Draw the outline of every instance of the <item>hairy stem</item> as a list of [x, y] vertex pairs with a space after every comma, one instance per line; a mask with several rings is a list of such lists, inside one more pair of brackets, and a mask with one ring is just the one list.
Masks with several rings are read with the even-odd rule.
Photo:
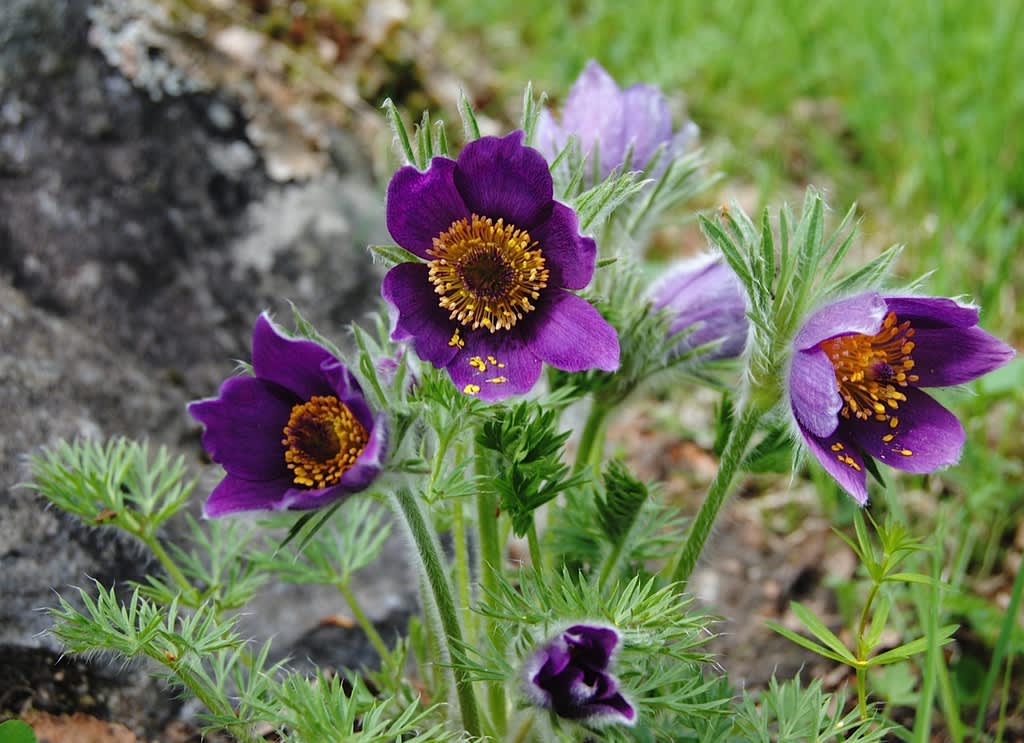
[[587, 465], [599, 465], [604, 448], [606, 420], [611, 408], [604, 404], [600, 400], [594, 399], [580, 438], [576, 458], [572, 472], [577, 474]]
[[535, 570], [540, 571], [542, 568], [542, 557], [535, 521], [531, 518], [527, 535], [531, 564]]
[[462, 609], [464, 626], [466, 631], [466, 639], [471, 645], [475, 645], [476, 635], [475, 616], [472, 611], [471, 601], [471, 578], [469, 564], [470, 560], [468, 547], [464, 506], [462, 498], [454, 498], [451, 503], [453, 510], [453, 535], [455, 559], [455, 568], [456, 586], [458, 601]]
[[194, 607], [198, 606], [200, 598], [196, 589], [186, 577], [155, 536], [141, 532], [136, 535], [151, 551], [156, 557], [167, 574], [183, 593], [185, 599], [189, 605]]
[[[451, 644], [464, 645], [463, 636], [456, 608], [437, 542], [418, 501], [408, 489], [400, 487], [393, 497], [397, 513], [402, 519], [409, 532], [419, 557], [421, 569], [436, 605], [443, 631], [442, 639], [444, 660], [451, 661]], [[480, 717], [471, 678], [465, 668], [452, 664], [452, 671], [464, 730], [472, 736], [477, 737], [481, 735]]]
[[763, 414], [759, 408], [748, 405], [737, 418], [726, 445], [715, 477], [693, 523], [690, 528], [685, 542], [681, 550], [672, 575], [673, 581], [685, 584], [689, 579], [699, 559], [716, 518], [728, 494], [748, 448], [749, 443]]
[[364, 612], [356, 596], [347, 581], [336, 583], [338, 589], [346, 601], [355, 619], [366, 635], [371, 644], [383, 660], [389, 652], [388, 647], [372, 622]]
[[[477, 492], [477, 513], [480, 563], [478, 572], [482, 588], [486, 592], [496, 593], [503, 567], [503, 557], [498, 530], [498, 499], [492, 490], [482, 483]], [[497, 683], [490, 683], [487, 688], [488, 708], [493, 725], [497, 731], [504, 731], [507, 725], [507, 716], [505, 691], [502, 685]], [[490, 640], [498, 651], [503, 653], [505, 648], [504, 634], [493, 618], [485, 618], [485, 629]], [[477, 476], [487, 475], [488, 465], [486, 452], [478, 446], [476, 464]]]

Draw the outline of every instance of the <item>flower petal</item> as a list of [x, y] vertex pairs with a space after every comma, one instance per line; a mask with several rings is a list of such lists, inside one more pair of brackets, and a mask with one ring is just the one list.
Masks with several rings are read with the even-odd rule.
[[577, 648], [576, 659], [585, 661], [589, 666], [597, 670], [603, 670], [608, 667], [611, 658], [619, 642], [619, 635], [617, 631], [609, 627], [579, 624], [569, 627], [564, 633], [565, 639]]
[[933, 328], [954, 327], [965, 328], [977, 325], [979, 320], [978, 308], [962, 305], [951, 299], [942, 297], [884, 297], [889, 310], [894, 312], [900, 321], [909, 320], [914, 328]]
[[523, 145], [523, 132], [517, 130], [504, 137], [484, 137], [467, 144], [460, 153], [454, 175], [454, 182], [466, 205], [471, 212], [494, 219], [503, 218], [506, 223], [528, 231], [547, 218], [551, 208], [553, 196], [552, 178], [546, 160], [537, 150]]
[[339, 484], [346, 492], [358, 492], [364, 490], [377, 476], [383, 468], [383, 460], [387, 453], [388, 439], [388, 429], [384, 418], [380, 416], [370, 431], [366, 446], [352, 467], [344, 473]]
[[622, 694], [617, 691], [602, 698], [601, 703], [592, 703], [585, 706], [588, 713], [585, 718], [590, 724], [601, 725], [615, 722], [626, 725], [632, 725], [635, 721], [635, 710]]
[[840, 427], [830, 436], [819, 438], [802, 426], [798, 426], [809, 450], [824, 468], [859, 505], [866, 505], [868, 497], [863, 457], [847, 436], [844, 427]]
[[214, 461], [223, 466], [229, 474], [247, 480], [270, 480], [281, 476], [287, 472], [281, 440], [283, 430], [287, 423], [293, 406], [301, 400], [277, 385], [254, 377], [242, 376], [227, 379], [221, 386], [218, 397], [193, 402], [188, 405], [188, 412], [205, 427], [202, 437], [202, 445]]
[[395, 341], [412, 337], [415, 350], [418, 356], [439, 368], [447, 366], [459, 351], [458, 347], [450, 343], [457, 324], [449, 319], [449, 313], [439, 306], [438, 299], [428, 278], [429, 270], [426, 264], [404, 263], [393, 267], [385, 276], [382, 287], [382, 296], [398, 310], [398, 316], [392, 336]]
[[596, 263], [597, 248], [594, 239], [580, 235], [578, 217], [573, 209], [559, 202], [554, 202], [554, 206], [548, 219], [530, 231], [530, 235], [538, 243], [550, 273], [549, 286], [558, 288], [581, 289], [587, 286], [592, 279]]
[[541, 360], [559, 369], [570, 372], [578, 372], [590, 369], [613, 371], [618, 369], [620, 361], [619, 339], [615, 330], [594, 307], [581, 297], [558, 290], [541, 298], [536, 309], [524, 319], [523, 337], [532, 352]]
[[698, 125], [691, 121], [687, 121], [680, 130], [673, 135], [668, 147], [668, 158], [673, 159], [680, 157], [690, 149], [698, 137], [700, 132]]
[[310, 340], [289, 338], [279, 333], [266, 314], [262, 312], [254, 326], [252, 346], [252, 363], [255, 377], [273, 382], [292, 392], [304, 402], [317, 395], [329, 395], [334, 393], [320, 368], [323, 363], [335, 360], [332, 354], [322, 346]]
[[549, 163], [554, 161], [565, 145], [567, 137], [560, 127], [555, 121], [551, 113], [546, 109], [542, 109], [538, 117], [534, 131], [533, 144], [545, 157]]
[[792, 410], [801, 428], [818, 437], [826, 437], [834, 433], [838, 425], [838, 414], [844, 404], [838, 389], [834, 368], [826, 353], [818, 348], [806, 351], [796, 351], [791, 362], [788, 381], [788, 388]]
[[411, 166], [402, 167], [394, 175], [389, 183], [387, 193], [387, 226], [391, 235], [400, 246], [422, 258], [427, 258], [427, 250], [432, 247], [433, 239], [445, 231], [457, 220], [470, 217], [470, 212], [456, 187], [454, 179], [456, 164], [454, 160], [442, 157], [434, 157], [427, 171], [421, 172]]
[[814, 312], [804, 324], [794, 339], [794, 347], [799, 350], [810, 349], [823, 341], [836, 336], [856, 333], [874, 335], [880, 330], [882, 322], [888, 310], [885, 302], [878, 293], [869, 292], [831, 303]]
[[921, 387], [935, 387], [961, 384], [981, 376], [1009, 362], [1015, 354], [1014, 349], [978, 327], [967, 328], [915, 329], [914, 341], [915, 347], [911, 355], [915, 363], [912, 373], [920, 378], [914, 385]]
[[590, 155], [596, 145], [599, 151], [601, 178], [605, 176], [623, 160], [625, 148], [623, 138], [624, 116], [622, 91], [614, 80], [598, 62], [590, 60], [571, 88], [562, 112], [562, 129], [578, 136], [583, 156]]
[[622, 138], [624, 149], [633, 144], [633, 155], [632, 162], [627, 164], [627, 169], [638, 170], [643, 168], [649, 160], [658, 146], [670, 140], [672, 136], [672, 118], [666, 99], [656, 85], [638, 84], [629, 87], [623, 93], [623, 129]]
[[[908, 400], [900, 404], [898, 414], [899, 426], [892, 430], [887, 423], [873, 420], [850, 422], [845, 427], [852, 438], [866, 453], [892, 467], [914, 473], [930, 472], [958, 462], [965, 439], [964, 430], [955, 415], [923, 391], [912, 388], [904, 390]], [[892, 435], [892, 441], [886, 442], [882, 437]]]
[[465, 340], [465, 346], [447, 367], [450, 377], [458, 389], [487, 401], [501, 400], [513, 395], [527, 393], [534, 385], [540, 376], [541, 362], [524, 343], [519, 334], [513, 331], [498, 331], [494, 333], [481, 330], [468, 334]]
[[706, 344], [720, 342], [704, 358], [728, 358], [738, 356], [744, 349], [749, 326], [746, 314], [746, 300], [743, 288], [735, 274], [721, 256], [708, 253], [680, 262], [664, 271], [661, 278], [653, 283], [648, 291], [654, 309], [668, 309], [671, 314], [669, 336], [684, 335], [675, 339], [671, 354], [677, 355]]
[[214, 518], [238, 512], [249, 511], [282, 510], [288, 506], [284, 496], [292, 484], [287, 477], [270, 480], [251, 481], [238, 478], [229, 474], [215, 487], [204, 505], [203, 514], [206, 518]]
[[354, 375], [339, 360], [333, 359], [324, 364], [322, 370], [333, 390], [333, 394], [346, 405], [359, 423], [368, 431], [374, 426], [374, 415], [367, 404], [360, 386]]

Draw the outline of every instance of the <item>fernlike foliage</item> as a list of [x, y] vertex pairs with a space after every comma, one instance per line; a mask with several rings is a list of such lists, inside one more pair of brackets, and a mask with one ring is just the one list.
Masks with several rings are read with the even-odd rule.
[[[574, 298], [582, 312], [598, 312], [619, 336], [619, 370], [572, 373], [551, 369], [526, 397], [489, 404], [453, 384], [448, 372], [420, 359], [383, 310], [351, 329], [349, 342], [336, 344], [292, 307], [293, 334], [263, 330], [274, 342], [324, 360], [318, 371], [347, 369], [370, 416], [387, 422], [387, 450], [379, 473], [325, 508], [252, 520], [198, 521], [182, 513], [194, 488], [182, 459], [125, 439], [66, 442], [33, 456], [31, 488], [90, 527], [123, 530], [152, 553], [159, 568], [128, 590], [95, 584], [59, 601], [53, 631], [71, 652], [145, 661], [160, 668], [170, 684], [201, 701], [208, 730], [223, 729], [245, 743], [263, 740], [269, 731], [281, 741], [654, 741], [882, 740], [898, 727], [873, 705], [868, 684], [881, 667], [935, 657], [956, 628], [933, 623], [919, 636], [891, 647], [883, 640], [894, 616], [905, 617], [909, 586], [938, 591], [936, 576], [915, 573], [915, 557], [932, 551], [893, 520], [880, 527], [857, 515], [853, 537], [840, 533], [862, 564], [863, 577], [850, 592], [859, 609], [849, 641], [800, 603], [791, 607], [805, 632], [769, 625], [791, 642], [853, 670], [857, 701], [824, 691], [820, 682], [774, 681], [763, 692], [734, 688], [707, 646], [718, 625], [685, 590], [721, 507], [743, 472], [792, 472], [794, 450], [783, 385], [794, 335], [812, 309], [837, 298], [881, 286], [900, 249], [895, 247], [856, 269], [844, 268], [856, 233], [853, 209], [830, 231], [823, 199], [810, 189], [798, 217], [786, 207], [753, 220], [737, 207], [698, 217], [709, 246], [728, 263], [744, 290], [750, 330], [742, 357], [718, 359], [716, 340], [681, 352], [679, 341], [698, 326], [650, 306], [651, 267], [643, 258], [653, 230], [716, 180], [699, 151], [676, 152], [664, 143], [637, 172], [621, 164], [599, 179], [599, 154], [572, 135], [550, 162], [553, 196], [575, 211], [582, 232], [597, 238], [595, 278]], [[696, 515], [687, 513], [623, 461], [605, 456], [608, 421], [633, 398], [645, 394], [669, 394], [688, 385], [705, 385], [721, 395], [709, 440], [722, 463]], [[303, 673], [237, 633], [237, 618], [266, 580], [334, 586], [378, 655], [377, 668]], [[401, 638], [381, 637], [353, 587], [356, 574], [375, 568], [394, 525], [404, 536], [423, 610]], [[447, 128], [426, 113], [411, 132], [390, 100], [383, 106], [411, 180], [455, 153]], [[539, 694], [526, 668], [541, 648], [566, 667], [546, 669], [558, 681]], [[395, 245], [371, 246], [372, 259], [389, 268], [426, 260]], [[545, 99], [526, 89], [521, 128], [530, 143]], [[458, 102], [465, 142], [481, 139], [481, 125], [465, 96]], [[585, 657], [585, 643], [563, 644], [569, 631], [605, 642], [598, 657]], [[171, 543], [162, 528], [173, 518], [183, 521], [187, 539]], [[616, 137], [635, 123], [626, 109], [617, 124], [599, 134]], [[587, 714], [612, 699], [619, 716]], [[619, 91], [624, 100], [653, 93], [642, 88]], [[297, 376], [292, 392], [300, 398], [309, 376]], [[274, 356], [270, 376], [288, 366]], [[630, 164], [634, 145], [618, 142]], [[564, 350], [543, 347], [557, 361]]]

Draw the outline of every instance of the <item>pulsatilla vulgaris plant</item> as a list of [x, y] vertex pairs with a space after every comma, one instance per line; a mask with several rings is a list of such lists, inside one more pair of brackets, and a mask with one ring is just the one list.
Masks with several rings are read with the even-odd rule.
[[[851, 710], [817, 683], [775, 682], [759, 695], [732, 688], [705, 645], [716, 625], [685, 589], [722, 505], [743, 469], [793, 446], [805, 450], [863, 506], [874, 459], [916, 473], [955, 463], [965, 438], [956, 418], [921, 390], [966, 382], [1008, 361], [1011, 349], [979, 329], [977, 307], [884, 286], [895, 249], [849, 271], [844, 264], [853, 236], [850, 214], [830, 233], [820, 196], [810, 191], [797, 220], [786, 208], [755, 223], [737, 208], [700, 218], [708, 243], [705, 254], [666, 269], [656, 281], [642, 257], [649, 229], [713, 180], [693, 145], [695, 127], [685, 121], [675, 135], [660, 92], [648, 87], [620, 90], [597, 65], [589, 66], [567, 102], [559, 125], [528, 88], [520, 130], [483, 138], [468, 102], [460, 106], [467, 142], [453, 154], [446, 129], [425, 117], [411, 134], [392, 105], [385, 105], [403, 163], [387, 188], [387, 226], [396, 244], [372, 247], [387, 268], [378, 315], [351, 329], [349, 350], [341, 350], [294, 311], [292, 333], [265, 314], [255, 319], [251, 365], [188, 410], [202, 428], [202, 445], [225, 475], [205, 501], [205, 521], [188, 520], [191, 544], [166, 544], [161, 526], [185, 508], [191, 488], [180, 463], [130, 442], [64, 444], [34, 458], [34, 486], [53, 502], [99, 528], [124, 528], [155, 553], [164, 571], [123, 595], [101, 585], [59, 605], [54, 631], [72, 651], [146, 656], [204, 705], [207, 724], [250, 742], [268, 728], [284, 741], [588, 741], [881, 740], [895, 725], [869, 703], [865, 681], [872, 666], [905, 661], [928, 646], [919, 639], [880, 655], [875, 651], [892, 602], [886, 584], [932, 580], [896, 567], [922, 547], [893, 527], [880, 528], [881, 556], [861, 519], [853, 546], [874, 581], [852, 650], [802, 606], [796, 612], [815, 639], [789, 632], [794, 641], [856, 670], [859, 704]], [[620, 461], [605, 458], [606, 422], [639, 394], [696, 384], [735, 389], [721, 417], [719, 469], [698, 512], [691, 519]], [[380, 657], [374, 668], [351, 668], [347, 678], [301, 674], [240, 637], [233, 618], [265, 580], [334, 584]], [[377, 558], [393, 525], [404, 532], [424, 615], [405, 639], [382, 638], [362, 608], [349, 579]], [[508, 541], [525, 536], [528, 556], [513, 565]], [[586, 420], [576, 437], [571, 422], [580, 410]]]

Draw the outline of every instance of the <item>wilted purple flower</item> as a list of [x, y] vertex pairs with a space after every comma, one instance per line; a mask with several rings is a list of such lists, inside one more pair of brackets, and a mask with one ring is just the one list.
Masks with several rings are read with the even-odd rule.
[[870, 456], [896, 468], [917, 474], [957, 462], [966, 436], [957, 418], [920, 388], [955, 385], [972, 380], [1006, 363], [1015, 351], [978, 327], [978, 310], [943, 297], [885, 297], [872, 291], [829, 304], [811, 315], [794, 339], [794, 352], [787, 385], [794, 418], [809, 449], [831, 475], [860, 505], [868, 501], [863, 457]]
[[570, 627], [547, 643], [530, 657], [525, 667], [525, 690], [529, 699], [537, 705], [551, 710], [560, 717], [596, 725], [614, 723], [632, 725], [635, 720], [635, 709], [618, 690], [618, 681], [607, 669], [619, 641], [618, 631], [608, 627], [579, 624]]
[[354, 377], [338, 359], [316, 342], [292, 339], [279, 334], [265, 314], [260, 314], [253, 331], [252, 356], [253, 376], [230, 377], [221, 385], [218, 397], [189, 403], [189, 413], [206, 427], [201, 440], [210, 457], [227, 471], [224, 478], [212, 492], [204, 507], [205, 516], [214, 517], [240, 511], [318, 508], [367, 487], [380, 472], [388, 440], [384, 418], [372, 414]]
[[590, 282], [595, 268], [596, 246], [593, 239], [579, 235], [577, 215], [571, 208], [553, 199], [552, 177], [541, 154], [522, 144], [523, 132], [517, 131], [502, 138], [486, 137], [467, 144], [457, 160], [436, 156], [425, 173], [407, 165], [396, 172], [387, 189], [387, 220], [389, 231], [398, 244], [426, 262], [398, 264], [384, 278], [382, 294], [399, 312], [391, 338], [412, 340], [418, 356], [445, 370], [462, 392], [490, 401], [529, 391], [540, 376], [542, 361], [570, 373], [595, 368], [613, 372], [619, 365], [618, 334], [588, 302], [566, 290], [580, 290]]
[[666, 98], [656, 86], [638, 83], [623, 90], [598, 62], [590, 60], [571, 88], [562, 111], [561, 124], [557, 123], [547, 110], [540, 112], [534, 138], [536, 146], [552, 162], [573, 134], [578, 138], [582, 153], [586, 157], [596, 149], [600, 158], [599, 173], [602, 179], [625, 161], [628, 150], [632, 145], [632, 158], [626, 165], [626, 170], [642, 170], [661, 145], [666, 148], [654, 174], [656, 176], [667, 167], [667, 163], [684, 152], [696, 138], [699, 128], [690, 120], [673, 135], [671, 114]]
[[718, 342], [703, 358], [708, 359], [731, 358], [741, 355], [745, 345], [748, 329], [745, 292], [738, 278], [729, 265], [719, 255], [705, 254], [678, 263], [667, 269], [663, 276], [650, 287], [649, 294], [654, 310], [668, 310], [671, 314], [669, 332], [671, 337], [682, 334], [672, 348], [672, 355], [680, 355], [700, 346]]

